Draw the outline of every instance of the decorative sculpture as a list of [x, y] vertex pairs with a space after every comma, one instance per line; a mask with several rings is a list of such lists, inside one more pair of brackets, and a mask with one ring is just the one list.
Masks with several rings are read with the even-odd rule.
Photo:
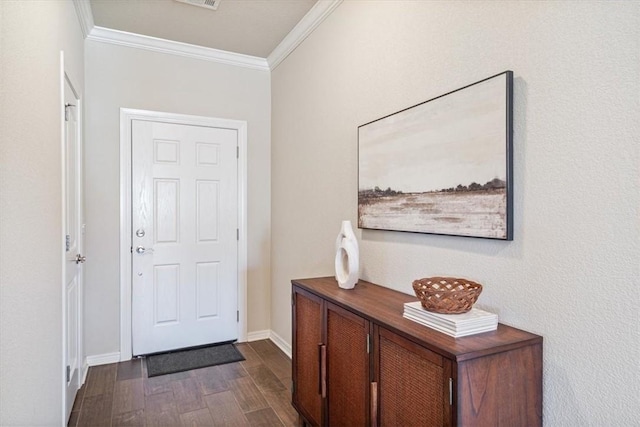
[[344, 220], [340, 232], [336, 240], [336, 250], [335, 263], [336, 279], [340, 288], [347, 289], [353, 289], [358, 282], [359, 266], [359, 252], [358, 243], [350, 221]]

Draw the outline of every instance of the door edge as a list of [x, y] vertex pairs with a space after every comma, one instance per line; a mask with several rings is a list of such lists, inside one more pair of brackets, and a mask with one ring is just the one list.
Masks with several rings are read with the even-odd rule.
[[[66, 159], [67, 152], [66, 143], [65, 102], [65, 95], [67, 84], [75, 100], [78, 113], [76, 130], [76, 145], [78, 149], [75, 168], [82, 171], [83, 153], [83, 123], [84, 119], [82, 93], [79, 88], [66, 70], [65, 54], [62, 49], [59, 54], [60, 90], [60, 121], [61, 131], [60, 135], [61, 163], [61, 231], [60, 242], [65, 242], [67, 208]], [[65, 426], [70, 416], [73, 402], [69, 405], [66, 392], [68, 386], [66, 365], [67, 361], [67, 331], [68, 327], [67, 320], [67, 265], [66, 252], [62, 249], [61, 264], [61, 329], [62, 349], [61, 358], [62, 362], [61, 369], [61, 406], [62, 421]], [[76, 314], [77, 318], [76, 343], [77, 362], [76, 395], [84, 382], [87, 371], [84, 365], [84, 308], [83, 304], [84, 284], [84, 268], [78, 272], [78, 288]], [[79, 203], [77, 207], [78, 223], [84, 225], [84, 215], [83, 204]], [[78, 236], [78, 250], [80, 254], [84, 251], [84, 233], [80, 232]], [[84, 194], [83, 180], [80, 176], [76, 189], [82, 199]], [[82, 225], [78, 229], [84, 229]]]

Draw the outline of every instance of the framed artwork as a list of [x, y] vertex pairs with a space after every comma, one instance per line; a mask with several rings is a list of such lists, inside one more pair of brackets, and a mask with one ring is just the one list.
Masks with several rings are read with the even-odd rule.
[[358, 127], [358, 228], [438, 234], [509, 240], [513, 239], [512, 143], [513, 71], [501, 73]]

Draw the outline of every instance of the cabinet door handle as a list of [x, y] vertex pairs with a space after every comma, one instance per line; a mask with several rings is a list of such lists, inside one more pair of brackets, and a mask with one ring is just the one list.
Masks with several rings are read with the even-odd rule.
[[320, 390], [322, 398], [326, 398], [327, 389], [326, 378], [327, 373], [326, 364], [326, 345], [321, 345], [320, 348], [320, 378]]
[[369, 424], [373, 427], [377, 427], [378, 423], [377, 422], [378, 397], [377, 386], [377, 382], [370, 382], [370, 400], [371, 404], [370, 413], [371, 419]]
[[318, 394], [322, 395], [322, 368], [323, 364], [322, 359], [322, 348], [323, 344], [319, 342], [318, 347]]

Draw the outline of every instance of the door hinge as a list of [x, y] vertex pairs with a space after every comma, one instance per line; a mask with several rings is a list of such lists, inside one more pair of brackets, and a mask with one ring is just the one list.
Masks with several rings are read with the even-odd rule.
[[239, 318], [239, 310], [237, 310], [237, 321], [238, 323], [240, 319]]
[[130, 252], [132, 255], [133, 251], [133, 247], [130, 247]]
[[239, 242], [239, 229], [237, 229], [237, 239]]
[[70, 249], [70, 240], [71, 236], [67, 234], [65, 237], [65, 250], [67, 253]]
[[451, 407], [453, 404], [453, 379], [451, 378], [449, 378], [449, 403]]
[[367, 354], [371, 353], [370, 352], [370, 334], [367, 334], [366, 338]]
[[65, 121], [69, 121], [70, 106], [71, 107], [75, 107], [75, 105], [68, 103], [66, 104], [64, 104], [65, 112]]
[[68, 383], [70, 380], [70, 367], [68, 364], [66, 367], [66, 382]]

